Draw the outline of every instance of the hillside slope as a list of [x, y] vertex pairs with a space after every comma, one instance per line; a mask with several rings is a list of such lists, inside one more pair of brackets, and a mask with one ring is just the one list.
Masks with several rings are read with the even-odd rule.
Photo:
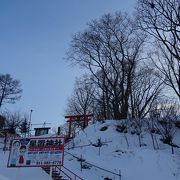
[[[176, 180], [180, 179], [180, 148], [176, 148], [174, 154], [171, 153], [171, 149], [169, 145], [164, 144], [159, 140], [161, 136], [157, 135], [159, 147], [158, 151], [153, 149], [152, 142], [150, 136], [147, 132], [143, 132], [142, 137], [143, 142], [144, 146], [140, 147], [138, 141], [138, 136], [134, 134], [117, 132], [116, 128], [118, 124], [118, 121], [109, 120], [104, 123], [98, 122], [89, 126], [76, 137], [66, 146], [65, 159], [64, 165], [69, 168], [74, 172], [78, 174], [86, 180], [116, 179], [127, 180]], [[177, 130], [176, 135], [176, 144], [180, 145], [180, 130]], [[115, 173], [115, 174], [105, 171], [98, 168], [102, 168]], [[114, 175], [116, 174], [120, 174], [122, 176]], [[82, 165], [84, 167], [81, 169]], [[91, 165], [95, 165], [95, 167]]]
[[[120, 122], [113, 120], [108, 120], [103, 123], [98, 122], [89, 126], [76, 137], [68, 143], [65, 146], [64, 166], [71, 170], [85, 180], [180, 180], [180, 148], [174, 148], [174, 154], [172, 154], [170, 146], [162, 143], [160, 135], [156, 134], [159, 149], [155, 150], [153, 149], [152, 142], [150, 135], [147, 131], [143, 131], [142, 136], [142, 142], [143, 146], [139, 147], [138, 135], [129, 133], [121, 133], [117, 131], [117, 126]], [[4, 153], [0, 148], [0, 180], [37, 180], [48, 180], [51, 178], [40, 168], [6, 168], [7, 163], [8, 152]], [[174, 142], [180, 147], [180, 129], [177, 129]], [[1, 142], [0, 147], [1, 149], [3, 144]]]

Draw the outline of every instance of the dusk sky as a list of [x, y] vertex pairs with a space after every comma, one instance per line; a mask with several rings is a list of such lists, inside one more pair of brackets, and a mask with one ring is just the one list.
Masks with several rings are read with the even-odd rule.
[[4, 74], [9, 73], [13, 78], [21, 81], [23, 91], [21, 100], [16, 103], [16, 104], [3, 106], [4, 109], [8, 108], [14, 111], [20, 111], [29, 114], [31, 109], [33, 110], [32, 117], [32, 123], [37, 123], [48, 122], [53, 123], [49, 126], [54, 127], [65, 122], [64, 115], [64, 111], [66, 107], [67, 99], [71, 94], [73, 89], [75, 78], [82, 75], [82, 70], [77, 68], [72, 68], [65, 59], [65, 54], [68, 49], [73, 34], [83, 30], [87, 27], [86, 24], [91, 20], [100, 18], [104, 13], [113, 13], [117, 11], [126, 11], [132, 13], [136, 0], [0, 0], [0, 74]]

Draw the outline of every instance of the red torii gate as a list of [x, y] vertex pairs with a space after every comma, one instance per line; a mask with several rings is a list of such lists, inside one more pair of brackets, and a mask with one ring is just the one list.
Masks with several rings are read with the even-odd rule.
[[68, 132], [67, 139], [70, 139], [71, 138], [72, 130], [72, 124], [75, 122], [82, 122], [83, 124], [83, 129], [88, 126], [88, 122], [92, 119], [89, 118], [93, 116], [92, 114], [88, 115], [78, 115], [70, 116], [66, 116], [64, 117], [69, 119], [65, 122], [68, 122], [69, 124]]

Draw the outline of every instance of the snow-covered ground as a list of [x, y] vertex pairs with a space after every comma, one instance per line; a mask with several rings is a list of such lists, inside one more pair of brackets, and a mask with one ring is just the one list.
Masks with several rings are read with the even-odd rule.
[[[158, 143], [161, 149], [157, 150], [153, 149], [151, 138], [149, 134], [143, 131], [143, 142], [146, 146], [139, 147], [138, 139], [137, 135], [134, 135], [126, 133], [121, 133], [116, 131], [116, 126], [118, 125], [118, 121], [109, 120], [104, 123], [98, 122], [89, 126], [68, 144], [65, 149], [64, 166], [71, 170], [81, 177], [85, 180], [101, 180], [105, 179], [124, 180], [180, 180], [180, 148], [175, 148], [175, 153], [171, 154], [171, 149], [169, 145], [164, 144], [159, 140], [160, 136], [157, 134]], [[39, 168], [6, 168], [8, 152], [5, 153], [0, 150], [0, 180], [50, 180], [49, 176]], [[180, 147], [180, 129], [178, 129], [176, 133], [175, 143]], [[103, 145], [100, 148], [95, 146], [101, 141]], [[80, 159], [84, 159], [86, 163], [79, 161], [76, 157]], [[86, 169], [81, 169], [81, 163]], [[102, 170], [103, 168], [111, 172], [109, 172]], [[114, 174], [121, 174], [121, 177], [118, 176]], [[94, 166], [87, 164], [88, 163], [93, 164]], [[70, 147], [75, 146], [75, 149]]]
[[[165, 145], [159, 140], [160, 150], [154, 150], [152, 144], [150, 136], [147, 132], [143, 134], [143, 140], [146, 145], [147, 146], [139, 147], [138, 143], [138, 139], [137, 135], [131, 135], [127, 133], [126, 134], [117, 132], [116, 129], [118, 122], [114, 121], [107, 121], [104, 123], [97, 123], [92, 125], [85, 129], [79, 136], [74, 139], [75, 146], [80, 146], [90, 144], [97, 144], [99, 138], [103, 142], [107, 142], [101, 148], [93, 146], [78, 147], [76, 148], [67, 150], [67, 152], [85, 160], [86, 161], [99, 167], [103, 168], [121, 175], [121, 180], [180, 180], [180, 149], [176, 148], [174, 156], [171, 153], [171, 149], [169, 145]], [[88, 167], [91, 169], [82, 169], [81, 173], [80, 163], [77, 159], [69, 154], [65, 153], [65, 166], [68, 167], [82, 177], [87, 180], [98, 180], [103, 179], [107, 177], [113, 179], [120, 179], [120, 177], [112, 174], [108, 172], [102, 170], [95, 167]], [[180, 147], [180, 138], [176, 138], [176, 142]], [[176, 137], [180, 137], [180, 130], [177, 130]], [[108, 128], [104, 131], [99, 130], [106, 126]]]

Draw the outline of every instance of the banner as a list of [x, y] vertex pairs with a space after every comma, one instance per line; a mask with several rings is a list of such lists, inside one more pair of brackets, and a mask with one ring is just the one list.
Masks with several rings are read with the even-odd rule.
[[30, 138], [16, 139], [12, 140], [11, 144], [9, 157], [8, 160], [8, 167], [32, 167], [53, 166], [59, 166], [63, 165], [64, 151], [64, 138], [62, 137], [47, 137], [45, 138]]

